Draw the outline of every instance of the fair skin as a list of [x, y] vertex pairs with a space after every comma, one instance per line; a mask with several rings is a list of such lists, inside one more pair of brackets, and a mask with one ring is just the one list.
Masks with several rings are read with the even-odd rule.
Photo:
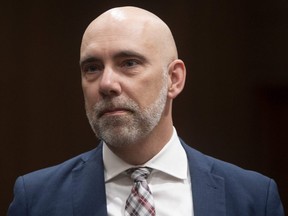
[[[91, 23], [86, 30], [83, 36], [81, 47], [80, 60], [80, 64], [82, 76], [82, 86], [85, 100], [86, 110], [91, 111], [93, 107], [103, 101], [111, 101], [123, 98], [129, 98], [138, 105], [140, 110], [151, 107], [159, 97], [159, 92], [164, 89], [164, 96], [166, 100], [160, 118], [155, 127], [148, 133], [135, 139], [134, 143], [119, 146], [106, 142], [109, 148], [122, 159], [127, 162], [134, 165], [140, 165], [145, 163], [158, 153], [170, 139], [173, 131], [172, 112], [172, 101], [182, 90], [184, 86], [186, 73], [185, 66], [183, 62], [177, 58], [177, 50], [171, 32], [165, 23], [157, 17], [149, 12], [135, 7], [123, 7], [110, 10], [102, 14]], [[118, 124], [113, 125], [113, 133], [118, 134], [124, 125], [124, 119], [133, 119], [133, 111], [120, 107], [111, 107], [104, 110], [98, 118], [99, 121], [113, 119]], [[163, 73], [168, 73], [168, 78], [163, 84]]]

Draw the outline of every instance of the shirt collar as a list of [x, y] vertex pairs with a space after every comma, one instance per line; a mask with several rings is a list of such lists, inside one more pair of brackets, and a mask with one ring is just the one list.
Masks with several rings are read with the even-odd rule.
[[[155, 170], [160, 171], [180, 179], [187, 179], [187, 168], [188, 166], [187, 161], [187, 157], [184, 149], [183, 148], [179, 139], [175, 128], [173, 128], [173, 132], [172, 136], [168, 142], [157, 155], [141, 166], [150, 167]], [[103, 148], [103, 158], [105, 170], [105, 182], [110, 180], [126, 170], [134, 166], [127, 163], [121, 159], [116, 155], [107, 147], [106, 143], [104, 143]]]

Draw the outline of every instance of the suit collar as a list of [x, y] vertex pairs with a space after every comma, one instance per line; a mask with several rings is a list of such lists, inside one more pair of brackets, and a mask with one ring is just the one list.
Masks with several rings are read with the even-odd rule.
[[[82, 216], [107, 215], [106, 198], [104, 175], [104, 169], [102, 151], [102, 143], [97, 148], [88, 155], [83, 156], [82, 163], [73, 170], [72, 175], [73, 200], [74, 216]], [[213, 174], [213, 162], [206, 156], [196, 150], [191, 148], [181, 140], [183, 146], [187, 155], [192, 184], [193, 201], [194, 211], [194, 216], [226, 216], [225, 191], [224, 179], [217, 175]]]
[[208, 157], [197, 151], [189, 147], [182, 141], [183, 146], [187, 154], [188, 161], [192, 184], [193, 203], [194, 211], [194, 216], [226, 216], [225, 191], [224, 179], [217, 175], [213, 174], [213, 162]]
[[104, 169], [102, 155], [102, 143], [101, 145], [94, 150], [88, 155], [83, 155], [82, 159], [82, 163], [73, 170], [72, 175], [73, 204], [74, 216], [84, 216], [107, 215], [106, 200], [106, 196], [104, 178]]
[[[161, 151], [157, 153], [154, 157], [140, 166], [146, 166], [151, 168], [154, 170], [160, 171], [176, 178], [184, 180], [188, 178], [187, 174], [188, 164], [186, 156], [186, 153], [183, 148], [180, 141], [175, 128], [173, 128], [173, 133], [171, 138], [161, 150]], [[109, 181], [121, 173], [130, 168], [135, 166], [127, 163], [120, 158], [108, 148], [107, 144], [103, 143], [103, 158], [104, 166], [106, 171], [105, 178], [105, 182]]]

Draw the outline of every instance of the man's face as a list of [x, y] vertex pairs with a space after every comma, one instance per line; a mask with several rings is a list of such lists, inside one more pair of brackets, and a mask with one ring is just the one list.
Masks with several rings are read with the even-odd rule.
[[100, 25], [89, 31], [83, 39], [81, 49], [81, 57], [80, 61], [82, 76], [82, 84], [85, 100], [85, 105], [88, 118], [91, 125], [96, 135], [110, 145], [115, 146], [121, 146], [133, 144], [145, 138], [154, 128], [160, 120], [166, 103], [167, 95], [167, 81], [168, 73], [165, 68], [159, 51], [153, 41], [153, 36], [147, 32], [143, 26], [111, 26]]

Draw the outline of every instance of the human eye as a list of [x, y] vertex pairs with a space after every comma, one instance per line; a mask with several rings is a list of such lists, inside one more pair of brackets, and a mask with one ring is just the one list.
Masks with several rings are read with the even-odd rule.
[[99, 67], [97, 65], [91, 64], [87, 64], [89, 65], [85, 65], [82, 70], [84, 71], [82, 72], [89, 73], [97, 73], [95, 72], [99, 71]]
[[102, 70], [103, 72], [103, 65], [99, 63], [95, 62], [87, 62], [81, 65], [81, 71], [82, 77], [88, 80], [92, 81], [98, 78]]
[[135, 67], [141, 63], [137, 60], [135, 59], [126, 59], [128, 60], [124, 60], [121, 66], [125, 68], [131, 68]]

